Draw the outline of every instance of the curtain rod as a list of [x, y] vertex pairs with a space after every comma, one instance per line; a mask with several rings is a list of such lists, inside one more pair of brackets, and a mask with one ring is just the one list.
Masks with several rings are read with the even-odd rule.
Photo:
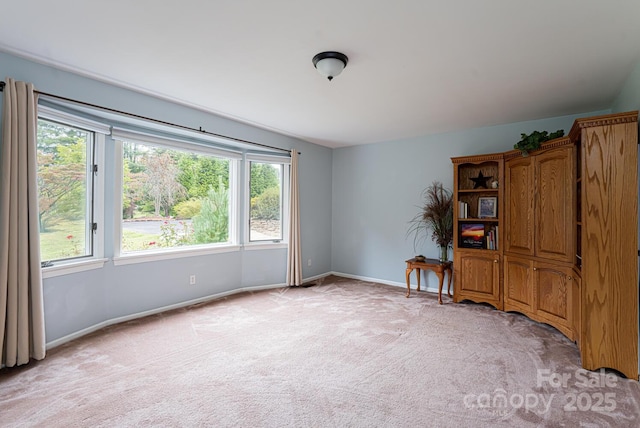
[[[291, 150], [276, 147], [224, 135], [207, 131], [199, 127], [199, 129], [147, 117], [140, 115], [90, 103], [69, 98], [36, 90], [33, 92], [35, 92], [41, 95], [69, 102], [102, 110], [143, 120], [173, 127], [185, 130], [196, 132], [207, 135], [231, 140], [237, 142], [285, 152], [290, 152]], [[0, 91], [2, 93], [6, 84], [4, 81], [0, 81]]]

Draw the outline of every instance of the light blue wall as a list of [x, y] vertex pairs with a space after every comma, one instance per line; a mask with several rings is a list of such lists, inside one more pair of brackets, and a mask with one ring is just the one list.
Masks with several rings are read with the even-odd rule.
[[[422, 190], [435, 180], [441, 181], [448, 188], [453, 188], [453, 168], [450, 157], [500, 152], [512, 149], [514, 143], [520, 140], [520, 134], [540, 130], [555, 131], [563, 128], [567, 134], [575, 118], [610, 113], [606, 110], [576, 115], [489, 127], [376, 144], [335, 149], [333, 156], [333, 212], [332, 267], [335, 272], [378, 279], [394, 283], [404, 283], [405, 260], [420, 253], [433, 258], [438, 258], [438, 247], [430, 241], [414, 252], [412, 238], [406, 239], [407, 223], [418, 211]], [[437, 288], [437, 278], [431, 272], [427, 277], [429, 287]]]
[[612, 105], [612, 112], [616, 113], [636, 110], [640, 110], [640, 61], [639, 61], [625, 83], [620, 93]]
[[[102, 269], [51, 278], [44, 280], [46, 338], [48, 343], [107, 321], [245, 287], [285, 283], [286, 261], [286, 249], [259, 251], [244, 251], [137, 264], [115, 266], [110, 262]], [[195, 128], [201, 127], [212, 132], [283, 148], [294, 148], [301, 152], [299, 165], [300, 170], [301, 235], [304, 279], [331, 272], [331, 181], [332, 153], [330, 149], [229, 120], [197, 110], [63, 71], [0, 52], [0, 76], [33, 83], [38, 90]], [[107, 143], [106, 151], [105, 228], [105, 256], [111, 258], [113, 254], [114, 213], [111, 208], [116, 200], [113, 183], [114, 145]], [[188, 276], [197, 275], [197, 286], [188, 286]], [[307, 259], [312, 259], [312, 266], [307, 268]]]

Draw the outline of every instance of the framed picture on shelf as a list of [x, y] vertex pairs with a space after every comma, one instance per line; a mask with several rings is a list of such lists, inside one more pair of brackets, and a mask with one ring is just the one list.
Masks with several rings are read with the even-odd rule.
[[459, 243], [460, 247], [467, 248], [474, 248], [479, 249], [484, 248], [485, 242], [485, 237], [484, 224], [461, 223], [460, 226], [460, 236]]
[[497, 218], [497, 197], [480, 197], [478, 200], [478, 218]]

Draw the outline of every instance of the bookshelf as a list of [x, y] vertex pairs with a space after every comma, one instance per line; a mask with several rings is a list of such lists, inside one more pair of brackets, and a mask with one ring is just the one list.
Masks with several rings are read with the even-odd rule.
[[501, 274], [502, 270], [501, 257], [502, 241], [500, 226], [502, 213], [503, 154], [490, 154], [452, 158], [454, 166], [454, 249], [454, 301], [470, 300], [476, 302], [488, 303], [502, 310]]

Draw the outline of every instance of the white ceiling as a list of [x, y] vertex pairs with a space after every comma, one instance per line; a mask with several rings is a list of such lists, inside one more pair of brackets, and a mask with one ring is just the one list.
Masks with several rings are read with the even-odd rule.
[[[0, 32], [0, 49], [126, 87], [136, 89], [265, 128], [331, 147], [370, 143], [463, 129], [591, 111], [609, 107], [640, 57], [640, 0], [320, 0], [119, 0], [91, 1], [63, 0], [2, 0]], [[339, 50], [350, 58], [344, 72], [330, 83], [316, 72], [310, 60], [318, 51]]]

